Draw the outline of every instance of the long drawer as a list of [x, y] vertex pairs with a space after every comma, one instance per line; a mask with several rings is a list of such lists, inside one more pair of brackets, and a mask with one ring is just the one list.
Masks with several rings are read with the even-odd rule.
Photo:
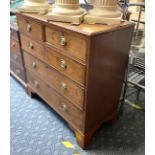
[[15, 61], [10, 60], [10, 68], [12, 71], [13, 72], [21, 79], [24, 81], [25, 81], [25, 77], [24, 68], [21, 66], [20, 66], [14, 62]]
[[87, 41], [83, 38], [82, 37], [75, 34], [70, 34], [69, 32], [63, 31], [61, 28], [61, 31], [57, 29], [51, 27], [47, 27], [46, 25], [45, 30], [46, 42], [47, 42], [52, 45], [57, 47], [58, 48], [62, 50], [66, 53], [71, 55], [82, 60], [86, 60], [87, 48]]
[[57, 71], [53, 69], [48, 65], [44, 63], [38, 59], [31, 55], [25, 52], [24, 53], [24, 59], [26, 67], [32, 71], [45, 81], [52, 87], [56, 89], [60, 94], [64, 96], [73, 103], [81, 109], [83, 110], [84, 106], [83, 107], [84, 97], [84, 88], [83, 88], [79, 86], [74, 82], [67, 78], [63, 75], [61, 74]]
[[85, 74], [86, 70], [85, 66], [71, 59], [56, 52], [51, 48], [46, 48], [46, 59], [48, 64], [65, 74], [65, 75], [69, 77], [75, 81], [82, 84], [83, 85], [85, 85]]
[[83, 112], [78, 109], [75, 107], [68, 101], [63, 97], [60, 95], [53, 89], [39, 78], [31, 72], [28, 69], [27, 71], [27, 78], [28, 82], [33, 89], [46, 101], [47, 101], [50, 106], [56, 111], [66, 120], [70, 123], [77, 127], [78, 129], [82, 129], [83, 128], [82, 124], [83, 116]]
[[21, 35], [21, 37], [22, 49], [28, 52], [46, 63], [58, 70], [64, 74], [68, 77], [77, 82], [83, 85], [85, 84], [85, 72], [86, 70], [85, 65], [79, 63], [57, 52], [53, 49], [48, 47], [44, 47], [40, 44], [29, 38], [23, 35]]

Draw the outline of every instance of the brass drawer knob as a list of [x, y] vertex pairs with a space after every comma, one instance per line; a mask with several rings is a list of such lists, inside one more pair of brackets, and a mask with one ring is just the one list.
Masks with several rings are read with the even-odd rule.
[[12, 47], [15, 47], [15, 43], [13, 41], [11, 44]]
[[67, 41], [65, 37], [64, 36], [60, 36], [60, 41], [59, 39], [60, 45], [65, 46], [67, 43]]
[[67, 84], [63, 82], [61, 82], [61, 89], [63, 90], [67, 90]]
[[38, 81], [34, 81], [34, 85], [37, 89], [39, 86], [39, 85]]
[[28, 48], [33, 49], [33, 45], [30, 41], [29, 46], [30, 47]]
[[32, 65], [32, 66], [34, 69], [37, 68], [37, 65], [33, 60]]
[[66, 61], [64, 59], [60, 59], [59, 63], [61, 68], [66, 69], [67, 67]]
[[14, 55], [14, 59], [17, 60], [18, 56], [16, 55]]
[[61, 107], [64, 112], [67, 112], [68, 110], [68, 108], [66, 104], [62, 103], [61, 102]]
[[30, 32], [31, 30], [31, 26], [28, 22], [27, 24], [27, 31]]
[[18, 69], [17, 68], [15, 72], [17, 73], [15, 74], [20, 74], [20, 70]]

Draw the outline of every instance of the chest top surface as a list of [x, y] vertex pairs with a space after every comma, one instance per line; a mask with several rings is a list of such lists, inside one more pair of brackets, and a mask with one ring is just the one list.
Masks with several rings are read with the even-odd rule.
[[46, 20], [46, 16], [44, 15], [33, 14], [27, 13], [19, 13], [22, 14], [24, 17], [29, 18], [34, 20], [48, 25], [55, 26], [68, 30], [78, 33], [88, 36], [92, 36], [100, 34], [107, 32], [112, 31], [123, 28], [133, 26], [133, 23], [128, 22], [128, 21], [123, 22], [120, 24], [111, 25], [95, 24], [90, 25], [82, 23], [83, 24], [77, 25], [73, 25], [70, 23], [58, 22], [48, 21]]

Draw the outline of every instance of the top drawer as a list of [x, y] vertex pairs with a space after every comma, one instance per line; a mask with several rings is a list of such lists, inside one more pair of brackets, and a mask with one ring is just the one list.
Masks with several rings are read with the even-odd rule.
[[58, 48], [71, 55], [72, 56], [85, 61], [86, 60], [87, 46], [87, 40], [86, 40], [83, 38], [77, 35], [73, 35], [65, 31], [61, 30], [60, 31], [54, 28], [50, 28], [46, 26], [45, 29], [46, 42], [47, 42]]
[[17, 16], [18, 22], [19, 31], [22, 32], [26, 33], [28, 36], [34, 39], [41, 40], [42, 42], [43, 38], [43, 32], [41, 24], [30, 20], [28, 19], [23, 18], [19, 16]]

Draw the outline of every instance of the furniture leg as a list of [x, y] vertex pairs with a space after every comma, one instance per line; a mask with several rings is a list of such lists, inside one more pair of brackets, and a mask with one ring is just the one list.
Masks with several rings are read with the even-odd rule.
[[75, 132], [77, 143], [79, 144], [81, 148], [86, 149], [87, 147], [90, 143], [92, 139], [92, 136], [94, 132], [89, 132], [85, 134], [84, 135], [79, 132]]
[[34, 92], [30, 86], [28, 84], [27, 86], [27, 90], [26, 91], [28, 95], [32, 98], [34, 94]]
[[81, 148], [86, 149], [91, 142], [92, 138], [93, 135], [98, 128], [98, 126], [95, 128], [91, 130], [84, 134], [76, 130], [73, 126], [69, 124], [69, 126], [73, 131], [75, 134], [77, 143], [79, 144]]

